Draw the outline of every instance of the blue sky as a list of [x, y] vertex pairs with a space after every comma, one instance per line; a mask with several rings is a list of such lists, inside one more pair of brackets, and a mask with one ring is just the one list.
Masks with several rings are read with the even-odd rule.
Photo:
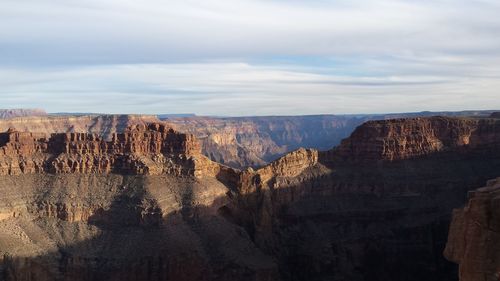
[[150, 0], [0, 0], [0, 108], [39, 107], [51, 112], [160, 113], [182, 113], [191, 112], [203, 115], [265, 115], [335, 113], [374, 113], [431, 110], [500, 109], [500, 2], [496, 0], [440, 0], [432, 1], [386, 0], [314, 1], [206, 0], [202, 1]]

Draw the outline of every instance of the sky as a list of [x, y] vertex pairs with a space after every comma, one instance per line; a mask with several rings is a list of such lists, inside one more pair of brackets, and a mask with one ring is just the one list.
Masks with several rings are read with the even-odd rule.
[[500, 109], [500, 1], [496, 0], [269, 0], [140, 0], [0, 0], [0, 108], [42, 108], [50, 112], [145, 113], [195, 113], [201, 115], [276, 115], [373, 113], [483, 109]]

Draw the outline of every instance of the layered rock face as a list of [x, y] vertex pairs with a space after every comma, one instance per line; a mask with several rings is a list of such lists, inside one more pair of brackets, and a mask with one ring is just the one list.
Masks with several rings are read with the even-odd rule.
[[89, 133], [96, 134], [105, 139], [111, 139], [113, 133], [123, 133], [129, 126], [136, 125], [143, 125], [154, 122], [158, 123], [159, 121], [155, 116], [139, 115], [87, 115], [83, 116], [29, 116], [4, 119], [0, 120], [0, 131], [6, 131], [10, 128], [14, 128], [21, 132], [32, 132], [49, 134], [56, 133]]
[[469, 111], [465, 112], [429, 112], [374, 115], [325, 115], [303, 116], [275, 116], [253, 117], [227, 117], [223, 118], [211, 117], [193, 117], [177, 118], [173, 117], [162, 119], [175, 126], [178, 130], [196, 135], [202, 142], [202, 149], [205, 155], [213, 160], [235, 168], [254, 167], [262, 166], [280, 157], [285, 154], [301, 147], [322, 150], [327, 150], [339, 144], [341, 140], [348, 137], [354, 130], [358, 126], [369, 120], [385, 120], [398, 118], [427, 117], [436, 115], [445, 116], [481, 116], [486, 117], [490, 115], [492, 111]]
[[446, 243], [452, 209], [462, 205], [469, 189], [500, 173], [499, 122], [491, 119], [447, 118], [437, 117], [375, 122], [369, 122], [362, 126], [337, 149], [325, 152], [301, 150], [290, 154], [261, 169], [243, 171], [239, 193], [224, 210], [225, 215], [245, 228], [255, 242], [265, 253], [277, 257], [283, 279], [291, 280], [457, 280], [456, 268], [441, 256]]
[[220, 280], [278, 280], [278, 269], [272, 258], [259, 250], [241, 227], [222, 218], [217, 211], [228, 202], [227, 193], [235, 187], [238, 172], [210, 161], [201, 154], [200, 147], [193, 136], [179, 133], [161, 124], [134, 125], [121, 134], [114, 134], [109, 142], [94, 134], [72, 133], [46, 135], [11, 130], [0, 135], [2, 171], [0, 181], [0, 279], [5, 280]]
[[459, 273], [460, 281], [491, 280], [498, 280], [500, 276], [500, 209], [498, 206], [500, 198], [500, 178], [488, 181], [487, 186], [470, 192], [468, 202], [464, 209], [454, 209], [452, 222], [450, 229], [447, 246], [444, 252], [445, 256], [450, 260], [459, 264]]
[[13, 130], [0, 134], [0, 175], [11, 175], [48, 172], [55, 173], [107, 173], [111, 172], [133, 174], [159, 174], [167, 172], [180, 175], [194, 172], [186, 169], [187, 157], [202, 154], [199, 146], [193, 135], [181, 134], [176, 132], [162, 124], [153, 123], [149, 125], [138, 125], [128, 128], [125, 133], [113, 134], [110, 141], [104, 140], [96, 134], [76, 133], [54, 134], [47, 136], [41, 133], [18, 132]]
[[336, 154], [345, 159], [354, 161], [361, 160], [384, 160], [393, 161], [419, 157], [434, 153], [452, 151], [458, 153], [464, 153], [481, 148], [485, 150], [498, 148], [500, 141], [500, 124], [494, 120], [487, 119], [453, 118], [447, 117], [433, 117], [429, 118], [398, 119], [383, 121], [370, 121], [355, 130], [349, 139], [344, 140], [336, 150]]
[[469, 189], [499, 175], [500, 167], [500, 120], [475, 118], [416, 118], [364, 124], [337, 149], [321, 152], [311, 149], [298, 149], [259, 169], [248, 168], [241, 171], [213, 162], [202, 154], [194, 137], [176, 132], [161, 124], [132, 126], [125, 133], [112, 135], [108, 140], [92, 134], [56, 134], [50, 135], [9, 131], [0, 136], [2, 172], [0, 180], [0, 253], [0, 275], [6, 280], [247, 280], [421, 281], [456, 280], [456, 268], [442, 257], [452, 210], [462, 205]]

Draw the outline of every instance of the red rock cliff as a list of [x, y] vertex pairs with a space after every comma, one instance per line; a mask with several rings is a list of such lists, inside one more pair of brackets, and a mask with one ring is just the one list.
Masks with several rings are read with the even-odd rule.
[[153, 123], [148, 125], [138, 125], [129, 127], [125, 133], [114, 133], [110, 141], [103, 140], [99, 135], [85, 133], [39, 134], [23, 132], [12, 130], [0, 134], [0, 174], [7, 175], [48, 172], [53, 173], [102, 173], [149, 174], [169, 173], [180, 174], [194, 174], [194, 162], [190, 159], [196, 156], [201, 156], [201, 148], [193, 135], [178, 133], [162, 124]]
[[460, 264], [459, 273], [460, 281], [495, 280], [499, 280], [500, 274], [500, 178], [489, 181], [487, 186], [469, 193], [469, 199], [465, 208], [454, 210], [452, 223], [451, 223], [447, 246], [444, 253], [449, 260]]
[[333, 154], [347, 160], [358, 161], [368, 161], [387, 160], [392, 161], [424, 156], [432, 153], [450, 151], [465, 151], [471, 149], [496, 147], [500, 142], [500, 121], [492, 119], [454, 118], [444, 117], [397, 119], [382, 121], [369, 121], [358, 127], [348, 139], [343, 140], [340, 146], [334, 150]]

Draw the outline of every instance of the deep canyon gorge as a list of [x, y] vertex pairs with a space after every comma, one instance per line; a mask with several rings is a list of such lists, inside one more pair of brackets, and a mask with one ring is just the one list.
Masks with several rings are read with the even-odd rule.
[[331, 280], [339, 281], [494, 280], [498, 277], [496, 202], [500, 172], [500, 118], [490, 112], [474, 112], [436, 115], [431, 113], [378, 116], [342, 116], [208, 118], [204, 117], [167, 118], [133, 115], [24, 116], [0, 120], [0, 245], [0, 278], [4, 280]]

